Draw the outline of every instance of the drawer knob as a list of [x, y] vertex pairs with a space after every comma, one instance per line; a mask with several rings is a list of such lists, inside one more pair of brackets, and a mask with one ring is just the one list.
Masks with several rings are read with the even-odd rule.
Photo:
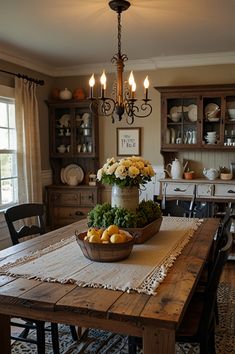
[[175, 188], [174, 191], [177, 192], [186, 192], [186, 189]]

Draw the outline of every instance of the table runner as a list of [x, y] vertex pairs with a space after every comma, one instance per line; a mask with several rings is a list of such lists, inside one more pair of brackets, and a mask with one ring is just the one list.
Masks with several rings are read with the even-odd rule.
[[134, 245], [133, 250], [129, 258], [120, 262], [108, 263], [93, 262], [84, 257], [77, 243], [74, 235], [68, 238], [25, 257], [17, 259], [14, 263], [8, 263], [0, 267], [0, 274], [3, 274], [31, 279], [38, 279], [42, 281], [68, 283], [75, 283], [80, 286], [97, 287], [101, 287], [114, 290], [131, 291], [153, 295], [156, 295], [156, 289], [166, 276], [167, 272], [190, 239], [202, 220], [177, 217], [164, 217], [160, 231], [144, 244], [140, 244]]

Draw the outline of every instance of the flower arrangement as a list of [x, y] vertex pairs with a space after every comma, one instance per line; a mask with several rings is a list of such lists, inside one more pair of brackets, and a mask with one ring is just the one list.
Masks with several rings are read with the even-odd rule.
[[136, 186], [138, 187], [147, 183], [155, 174], [155, 173], [150, 162], [141, 157], [133, 156], [117, 160], [114, 158], [108, 158], [106, 162], [101, 169], [98, 170], [97, 175], [97, 180], [105, 184], [116, 185], [120, 187], [131, 187]]

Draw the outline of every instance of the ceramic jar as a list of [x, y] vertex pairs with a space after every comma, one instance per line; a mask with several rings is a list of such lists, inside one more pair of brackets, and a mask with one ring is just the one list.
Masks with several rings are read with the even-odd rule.
[[66, 88], [64, 90], [60, 91], [60, 99], [64, 100], [68, 100], [72, 98], [72, 92]]
[[125, 208], [131, 211], [135, 212], [137, 207], [139, 206], [139, 188], [134, 186], [135, 187], [122, 187], [122, 188], [116, 185], [113, 185], [112, 187], [111, 206], [113, 207], [117, 206], [118, 207]]

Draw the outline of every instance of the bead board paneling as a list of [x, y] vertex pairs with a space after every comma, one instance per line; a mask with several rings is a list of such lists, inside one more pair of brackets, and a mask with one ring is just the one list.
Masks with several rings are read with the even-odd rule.
[[201, 151], [203, 152], [195, 151], [192, 151], [188, 152], [183, 152], [178, 154], [179, 159], [182, 161], [189, 161], [188, 165], [190, 169], [195, 171], [195, 177], [203, 177], [203, 173], [202, 172], [204, 167], [207, 168], [214, 168], [218, 169], [220, 166], [223, 167], [230, 168], [230, 164], [231, 162], [235, 162], [235, 152], [228, 152], [228, 153], [216, 151]]

